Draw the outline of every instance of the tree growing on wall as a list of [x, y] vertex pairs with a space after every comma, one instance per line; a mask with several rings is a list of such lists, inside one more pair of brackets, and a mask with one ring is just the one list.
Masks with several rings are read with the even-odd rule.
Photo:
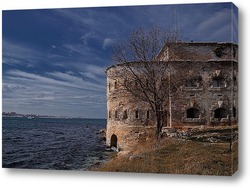
[[119, 74], [119, 77], [123, 79], [123, 83], [120, 83], [127, 91], [137, 99], [146, 103], [147, 103], [156, 119], [156, 127], [155, 134], [157, 139], [160, 139], [162, 128], [166, 122], [166, 106], [168, 103], [170, 96], [175, 90], [174, 84], [170, 84], [171, 80], [170, 78], [171, 68], [165, 63], [159, 60], [158, 55], [163, 46], [168, 42], [170, 43], [179, 41], [180, 37], [179, 32], [172, 30], [166, 32], [158, 26], [155, 26], [148, 30], [141, 27], [132, 32], [127, 41], [118, 43], [113, 47], [112, 58], [115, 63], [123, 64], [122, 69]]

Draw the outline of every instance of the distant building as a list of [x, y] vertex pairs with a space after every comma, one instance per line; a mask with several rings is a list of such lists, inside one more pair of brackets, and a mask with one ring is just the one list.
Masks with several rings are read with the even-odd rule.
[[[170, 87], [176, 90], [169, 95], [169, 99], [165, 105], [166, 123], [162, 130], [173, 127], [178, 128], [183, 127], [212, 126], [237, 124], [238, 112], [238, 45], [230, 43], [201, 43], [191, 42], [189, 43], [167, 43], [160, 52], [157, 58], [162, 64], [166, 65], [170, 72], [169, 76], [170, 84], [176, 80], [180, 83]], [[124, 149], [131, 147], [136, 143], [145, 139], [150, 135], [154, 134], [155, 124], [155, 118], [148, 104], [135, 98], [131, 93], [127, 92], [122, 85], [123, 77], [113, 77], [121, 71], [124, 64], [117, 64], [107, 68], [107, 143], [108, 145]], [[141, 64], [137, 62], [134, 62], [135, 67]]]

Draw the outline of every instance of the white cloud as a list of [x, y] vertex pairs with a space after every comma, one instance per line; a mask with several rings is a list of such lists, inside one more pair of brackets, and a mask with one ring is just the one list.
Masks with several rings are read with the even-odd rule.
[[90, 32], [89, 32], [81, 36], [80, 39], [82, 40], [85, 45], [89, 44], [88, 43], [88, 39], [89, 40], [92, 38], [96, 37], [95, 34], [96, 33], [92, 31]]
[[20, 65], [33, 66], [33, 64], [36, 64], [39, 60], [43, 60], [44, 58], [44, 54], [43, 54], [37, 50], [31, 48], [26, 45], [22, 44], [22, 45], [10, 42], [6, 40], [3, 40], [2, 44], [3, 48], [3, 63], [11, 65], [20, 64]]
[[105, 49], [110, 46], [112, 46], [115, 42], [115, 40], [110, 38], [105, 38], [103, 42], [102, 48]]
[[232, 30], [231, 31], [231, 27], [230, 25], [226, 25], [218, 29], [211, 33], [210, 38], [213, 39], [220, 38], [222, 40], [225, 38], [226, 41], [229, 37], [230, 36], [224, 34], [230, 34]]
[[[84, 80], [78, 76], [74, 76], [72, 72], [63, 73], [61, 72], [48, 72], [43, 75], [39, 75], [18, 70], [7, 71], [3, 78], [3, 110], [13, 109], [11, 111], [22, 111], [33, 110], [28, 112], [58, 115], [65, 113], [64, 115], [81, 115], [89, 117], [97, 117], [102, 113], [93, 113], [97, 105], [101, 111], [105, 112], [106, 101], [105, 94], [106, 86], [102, 84], [98, 84]], [[89, 111], [85, 113], [84, 109], [89, 109]], [[105, 117], [104, 114], [100, 117]]]
[[205, 32], [209, 30], [210, 31], [211, 29], [215, 29], [219, 28], [225, 24], [226, 23], [231, 23], [227, 21], [231, 18], [231, 10], [229, 9], [224, 9], [217, 12], [216, 12], [207, 19], [199, 24], [197, 27], [197, 32]]

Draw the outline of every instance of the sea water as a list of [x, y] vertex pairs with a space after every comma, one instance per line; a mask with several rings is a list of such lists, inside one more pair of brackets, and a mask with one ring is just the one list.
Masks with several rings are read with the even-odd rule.
[[15, 117], [3, 117], [2, 134], [2, 168], [16, 168], [39, 169], [73, 170], [88, 170], [92, 166], [105, 161], [108, 160], [108, 154], [105, 150], [105, 146], [104, 142], [100, 140], [100, 136], [97, 134], [100, 129], [104, 129], [106, 126], [106, 120], [102, 119], [75, 119], [39, 118], [31, 119]]

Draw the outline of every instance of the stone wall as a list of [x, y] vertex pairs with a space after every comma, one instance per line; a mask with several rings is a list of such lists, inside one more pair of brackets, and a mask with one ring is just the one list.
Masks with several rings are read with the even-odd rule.
[[200, 42], [200, 43], [191, 42], [189, 43], [167, 43], [162, 49], [158, 56], [159, 60], [166, 61], [186, 60], [199, 61], [218, 60], [216, 61], [227, 60], [233, 60], [237, 61], [238, 59], [238, 47], [236, 44], [230, 43], [215, 43], [211, 42], [205, 43]]
[[[195, 78], [200, 77], [201, 81], [199, 84], [191, 86], [186, 84], [184, 79], [183, 83], [178, 86], [176, 91], [172, 93], [172, 100], [171, 104], [173, 117], [172, 120], [172, 126], [200, 125], [210, 125], [227, 124], [229, 120], [229, 111], [226, 117], [222, 116], [216, 118], [214, 113], [216, 109], [221, 108], [231, 111], [232, 106], [236, 108], [236, 113], [231, 112], [231, 119], [234, 123], [237, 119], [238, 90], [237, 81], [238, 77], [237, 72], [237, 62], [225, 61], [216, 62], [212, 61], [208, 62], [195, 62], [194, 67], [190, 66], [190, 62], [171, 62], [171, 65], [177, 70], [183, 67], [190, 67], [189, 70], [185, 70], [185, 72], [191, 71], [190, 76], [189, 73], [183, 74], [187, 78], [186, 82], [194, 77]], [[192, 118], [188, 118], [187, 110], [192, 108], [198, 110], [197, 116]], [[180, 79], [178, 74], [172, 76], [172, 80]], [[219, 78], [221, 82], [219, 86], [215, 84], [218, 84], [214, 80], [215, 78]], [[231, 67], [232, 63], [234, 65], [233, 68]], [[185, 66], [182, 64], [188, 64]], [[175, 84], [174, 80], [172, 83]]]

